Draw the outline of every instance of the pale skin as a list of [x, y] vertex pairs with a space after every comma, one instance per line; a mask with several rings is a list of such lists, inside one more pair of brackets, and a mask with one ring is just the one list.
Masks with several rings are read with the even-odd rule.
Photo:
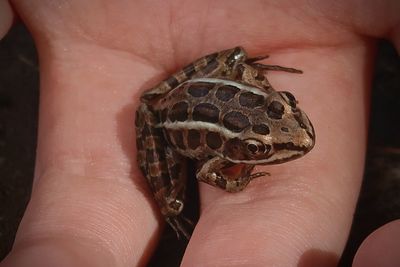
[[40, 119], [36, 168], [32, 198], [19, 228], [13, 250], [0, 266], [144, 266], [153, 251], [164, 224], [145, 182], [136, 165], [133, 118], [140, 94], [178, 68], [208, 53], [241, 45], [252, 55], [272, 55], [266, 62], [304, 70], [302, 75], [277, 72], [269, 72], [270, 83], [277, 89], [292, 91], [314, 124], [317, 138], [315, 148], [303, 158], [283, 165], [257, 167], [257, 171], [268, 171], [272, 176], [255, 179], [243, 192], [231, 194], [205, 184], [200, 184], [201, 216], [183, 258], [182, 266], [314, 266], [318, 262], [325, 266], [335, 266], [346, 242], [361, 182], [366, 144], [370, 89], [375, 38], [387, 37], [400, 49], [399, 8], [399, 1], [374, 2], [354, 1], [286, 1], [111, 1], [40, 1], [16, 0], [11, 3], [33, 35], [39, 52], [40, 66]]

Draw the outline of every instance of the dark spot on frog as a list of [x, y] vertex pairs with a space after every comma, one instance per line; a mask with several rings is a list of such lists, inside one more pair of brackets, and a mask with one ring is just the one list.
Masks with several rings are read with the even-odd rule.
[[226, 102], [232, 99], [235, 95], [235, 94], [239, 92], [239, 89], [233, 86], [229, 85], [225, 85], [220, 87], [219, 87], [216, 92], [215, 95], [217, 98], [218, 99], [224, 102]]
[[269, 105], [267, 109], [267, 113], [270, 118], [275, 119], [282, 119], [282, 118], [284, 111], [284, 107], [281, 102], [276, 101], [272, 101]]
[[244, 129], [250, 125], [249, 119], [246, 116], [239, 112], [235, 111], [231, 111], [224, 116], [223, 121], [224, 126], [228, 129], [234, 132], [240, 132]]
[[173, 89], [174, 88], [179, 85], [179, 81], [173, 76], [170, 76], [166, 81], [166, 82], [169, 86], [169, 87]]
[[217, 69], [220, 64], [216, 61], [215, 60], [210, 62], [202, 69], [202, 71], [204, 74], [208, 74], [215, 70], [216, 69]]
[[201, 82], [197, 82], [192, 84], [191, 84], [187, 90], [187, 91], [191, 96], [196, 97], [202, 97], [206, 96], [209, 92], [214, 86], [214, 84], [213, 83]]
[[215, 132], [208, 132], [206, 136], [206, 142], [208, 146], [212, 149], [216, 149], [220, 148], [222, 144], [222, 140], [219, 134]]
[[252, 127], [252, 131], [258, 134], [263, 135], [268, 135], [270, 132], [270, 130], [268, 126], [264, 124], [257, 124]]
[[264, 98], [262, 95], [258, 95], [251, 92], [242, 92], [239, 97], [239, 101], [240, 105], [249, 108], [254, 108], [260, 106], [262, 106], [264, 103]]
[[171, 109], [168, 114], [168, 116], [171, 122], [178, 121], [186, 121], [188, 117], [188, 104], [185, 102], [177, 102], [179, 103], [175, 103]]
[[199, 145], [200, 147], [200, 134], [198, 130], [196, 130], [190, 129], [188, 132], [187, 139], [189, 148], [193, 150], [195, 150]]
[[220, 113], [219, 109], [215, 106], [211, 104], [207, 103], [201, 103], [194, 107], [192, 116], [194, 121], [202, 121], [206, 122], [215, 123], [219, 121], [219, 113]]

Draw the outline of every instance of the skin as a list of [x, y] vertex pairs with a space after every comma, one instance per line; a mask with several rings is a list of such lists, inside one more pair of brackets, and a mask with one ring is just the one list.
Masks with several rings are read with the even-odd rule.
[[258, 171], [269, 171], [273, 176], [256, 179], [242, 193], [230, 194], [204, 184], [200, 184], [201, 202], [201, 217], [184, 255], [182, 266], [335, 266], [346, 242], [361, 182], [366, 144], [369, 94], [375, 39], [383, 36], [390, 39], [400, 48], [399, 11], [399, 1], [302, 1], [253, 1], [249, 2], [197, 1], [71, 1], [42, 1], [14, 0], [11, 5], [33, 34], [39, 53], [41, 77], [39, 134], [35, 176], [32, 197], [20, 226], [13, 250], [0, 266], [120, 266], [145, 265], [157, 242], [163, 222], [135, 162], [133, 115], [142, 91], [152, 86], [178, 68], [205, 54], [241, 44], [252, 55], [272, 55], [266, 62], [303, 69], [304, 75], [272, 72], [268, 76], [275, 89], [292, 91], [314, 124], [317, 137], [315, 148], [304, 158], [282, 165], [258, 167]]
[[8, 2], [9, 1], [1, 0], [0, 1], [0, 38], [4, 38], [3, 37], [11, 26], [13, 18], [11, 7]]

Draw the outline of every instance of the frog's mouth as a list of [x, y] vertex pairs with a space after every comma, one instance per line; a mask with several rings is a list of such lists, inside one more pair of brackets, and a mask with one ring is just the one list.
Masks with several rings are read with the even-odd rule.
[[230, 180], [236, 180], [244, 176], [248, 176], [254, 167], [253, 165], [250, 165], [242, 163], [237, 163], [235, 164], [221, 169], [221, 173], [226, 177], [229, 177]]

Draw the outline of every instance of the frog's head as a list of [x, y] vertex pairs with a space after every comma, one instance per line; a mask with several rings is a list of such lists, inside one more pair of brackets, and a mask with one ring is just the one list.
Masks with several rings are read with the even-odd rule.
[[227, 141], [224, 148], [224, 152], [226, 157], [233, 162], [251, 164], [274, 164], [286, 162], [301, 157], [312, 149], [315, 143], [315, 134], [314, 129], [310, 121], [304, 112], [297, 107], [297, 101], [291, 93], [287, 92], [274, 92], [265, 98], [265, 105], [260, 109], [256, 111], [258, 114], [251, 122], [251, 127], [241, 133], [239, 137]]

